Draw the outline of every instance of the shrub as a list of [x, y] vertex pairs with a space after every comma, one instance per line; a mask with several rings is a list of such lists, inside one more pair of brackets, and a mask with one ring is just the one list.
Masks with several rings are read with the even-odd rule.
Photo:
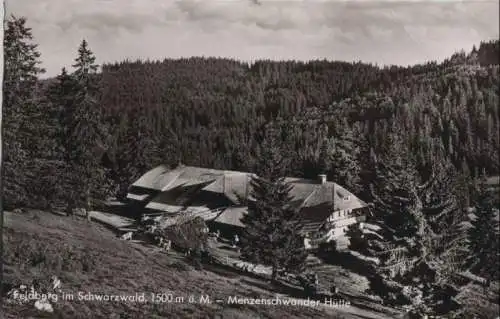
[[73, 249], [71, 246], [64, 244], [56, 246], [49, 245], [44, 238], [30, 234], [20, 234], [6, 228], [5, 250], [4, 254], [6, 263], [17, 265], [21, 270], [25, 271], [36, 270], [52, 274], [57, 274], [63, 271], [71, 271], [90, 272], [95, 268], [97, 257], [89, 251], [81, 251]]
[[324, 242], [319, 245], [317, 252], [318, 257], [325, 261], [326, 262], [333, 262], [334, 259], [337, 254], [337, 245], [335, 241], [334, 240], [329, 242]]

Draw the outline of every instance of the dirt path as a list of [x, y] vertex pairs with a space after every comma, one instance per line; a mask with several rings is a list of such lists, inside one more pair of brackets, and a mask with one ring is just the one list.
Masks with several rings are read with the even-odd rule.
[[[350, 305], [346, 305], [348, 299], [343, 302], [333, 299], [331, 305], [327, 305], [322, 302], [319, 307], [329, 315], [343, 315], [349, 318], [382, 319], [395, 318], [400, 314], [391, 309], [382, 307], [377, 307], [378, 309], [370, 309], [370, 304], [367, 304], [366, 307], [360, 307], [353, 303], [358, 301], [352, 301]], [[264, 294], [273, 293], [269, 286], [270, 284], [267, 280], [253, 276], [246, 276], [236, 271], [229, 268], [212, 265], [204, 265], [204, 271], [212, 272], [225, 277], [230, 282], [236, 285], [241, 285], [245, 289], [253, 292], [257, 294]], [[185, 255], [173, 250], [167, 253], [155, 246], [138, 240], [135, 240], [130, 243], [143, 254], [160, 258], [168, 258], [170, 264], [176, 260], [185, 260]], [[231, 251], [231, 257], [227, 256], [223, 256], [227, 249], [216, 249], [218, 257], [226, 258], [231, 265], [242, 261], [236, 258], [237, 253]], [[285, 300], [288, 299], [299, 299], [303, 301], [307, 299], [291, 297], [290, 295], [282, 293], [274, 293], [277, 298]], [[332, 270], [327, 264], [326, 269]]]
[[115, 214], [107, 213], [99, 211], [91, 211], [90, 213], [92, 220], [108, 226], [118, 230], [123, 228], [129, 228], [134, 229], [133, 226], [136, 223], [133, 219], [121, 216]]

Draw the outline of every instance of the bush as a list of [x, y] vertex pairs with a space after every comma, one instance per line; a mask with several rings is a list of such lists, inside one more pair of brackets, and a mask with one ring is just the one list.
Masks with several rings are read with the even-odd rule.
[[197, 249], [201, 249], [205, 247], [207, 242], [208, 237], [208, 233], [203, 232], [207, 227], [203, 219], [199, 218], [192, 218], [186, 217], [186, 220], [179, 220], [177, 224], [173, 226], [168, 227], [164, 232], [165, 237], [172, 241], [173, 246], [178, 248], [182, 250], [189, 250], [194, 251]]
[[357, 251], [361, 253], [365, 253], [367, 248], [367, 242], [361, 229], [360, 229], [358, 224], [356, 224], [349, 227], [347, 232], [346, 235], [349, 239], [349, 244], [348, 248], [353, 251]]
[[24, 271], [37, 270], [37, 272], [45, 272], [51, 275], [66, 271], [92, 272], [97, 263], [97, 257], [89, 251], [79, 251], [74, 249], [70, 246], [63, 244], [57, 246], [47, 245], [45, 239], [35, 235], [15, 233], [12, 230], [6, 229], [5, 249], [4, 254], [6, 263], [18, 265], [20, 269]]
[[323, 261], [328, 262], [333, 262], [334, 259], [337, 254], [337, 245], [335, 241], [333, 239], [333, 241], [321, 243], [318, 248], [317, 253], [318, 257], [322, 259]]

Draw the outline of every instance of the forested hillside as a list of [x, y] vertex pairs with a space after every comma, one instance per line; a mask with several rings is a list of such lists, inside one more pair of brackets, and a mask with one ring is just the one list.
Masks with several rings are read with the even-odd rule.
[[[108, 123], [112, 124], [113, 140], [110, 146], [118, 173], [133, 157], [138, 174], [161, 162], [176, 164], [180, 161], [188, 165], [253, 171], [259, 152], [259, 141], [263, 126], [270, 122], [282, 127], [284, 148], [288, 150], [294, 164], [289, 174], [315, 178], [325, 156], [344, 156], [349, 164], [360, 167], [363, 163], [355, 163], [359, 152], [379, 151], [389, 134], [403, 135], [422, 164], [436, 159], [441, 149], [460, 171], [474, 176], [485, 169], [488, 174], [498, 174], [499, 117], [498, 106], [498, 62], [485, 57], [495, 56], [491, 51], [498, 53], [498, 42], [482, 44], [470, 54], [458, 53], [442, 64], [432, 63], [405, 68], [401, 67], [379, 68], [368, 64], [321, 61], [302, 62], [286, 61], [260, 61], [250, 65], [226, 59], [196, 58], [178, 60], [122, 62], [103, 66], [101, 82], [102, 95], [101, 101]], [[331, 179], [339, 176], [343, 167], [326, 167]], [[327, 147], [328, 154], [320, 155], [323, 146]], [[147, 143], [152, 143], [157, 149], [149, 147]], [[130, 138], [139, 135], [145, 138]]]
[[[370, 64], [322, 61], [260, 61], [250, 64], [227, 59], [207, 58], [166, 59], [162, 61], [125, 61], [102, 65], [102, 73], [81, 63], [92, 65], [94, 57], [90, 47], [80, 48], [73, 71], [69, 65], [58, 78], [37, 82], [33, 80], [42, 70], [36, 66], [41, 60], [25, 20], [11, 22], [5, 38], [6, 59], [4, 111], [5, 123], [7, 203], [17, 203], [10, 195], [27, 188], [29, 192], [47, 192], [56, 199], [57, 190], [66, 190], [65, 181], [71, 184], [73, 169], [61, 169], [71, 156], [71, 141], [81, 138], [77, 130], [86, 131], [85, 127], [75, 128], [86, 118], [75, 119], [75, 103], [80, 99], [93, 117], [93, 135], [86, 138], [96, 144], [91, 148], [106, 150], [104, 158], [108, 178], [121, 196], [134, 179], [155, 165], [162, 163], [174, 165], [178, 163], [207, 167], [255, 171], [264, 125], [280, 127], [283, 147], [292, 162], [288, 174], [313, 178], [320, 172], [325, 172], [333, 179], [359, 193], [370, 181], [369, 153], [379, 154], [390, 136], [397, 135], [405, 140], [422, 170], [434, 161], [451, 161], [460, 173], [473, 178], [483, 172], [492, 175], [498, 175], [499, 115], [499, 66], [498, 61], [499, 41], [483, 42], [469, 53], [459, 52], [442, 63], [431, 62], [410, 67], [378, 67]], [[64, 171], [64, 180], [52, 174], [41, 181], [31, 169], [39, 173]], [[75, 80], [73, 74], [89, 73]], [[93, 157], [103, 154], [99, 151]]]

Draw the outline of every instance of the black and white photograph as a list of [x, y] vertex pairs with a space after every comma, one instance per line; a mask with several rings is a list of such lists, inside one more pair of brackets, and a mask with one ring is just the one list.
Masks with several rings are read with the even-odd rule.
[[0, 172], [0, 318], [111, 319], [193, 318], [198, 319], [341, 319], [498, 319], [500, 315], [499, 237], [500, 205], [500, 55], [499, 0], [66, 0], [3, 0], [0, 63]]

